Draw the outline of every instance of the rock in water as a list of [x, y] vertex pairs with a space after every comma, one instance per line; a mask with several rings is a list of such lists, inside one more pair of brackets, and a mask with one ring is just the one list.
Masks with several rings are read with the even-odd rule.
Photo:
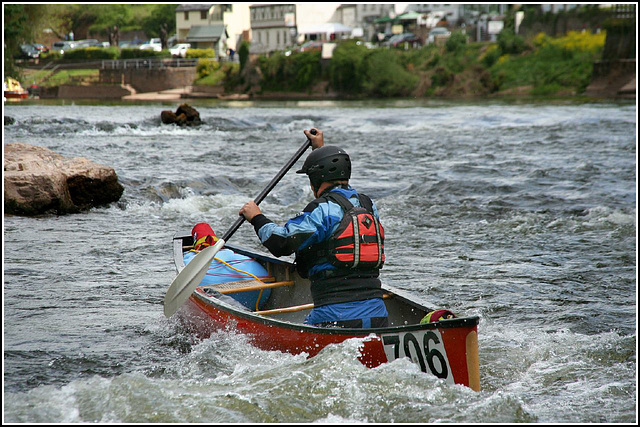
[[5, 145], [4, 184], [4, 208], [6, 214], [29, 216], [52, 212], [59, 214], [76, 213], [97, 206], [108, 204], [119, 200], [124, 190], [113, 168], [93, 162], [85, 158], [66, 158], [46, 148], [22, 143], [14, 143]]
[[182, 126], [191, 126], [198, 125], [202, 124], [199, 113], [196, 109], [187, 104], [183, 104], [178, 107], [175, 113], [169, 110], [165, 110], [161, 112], [161, 119], [162, 123], [167, 124], [176, 124]]

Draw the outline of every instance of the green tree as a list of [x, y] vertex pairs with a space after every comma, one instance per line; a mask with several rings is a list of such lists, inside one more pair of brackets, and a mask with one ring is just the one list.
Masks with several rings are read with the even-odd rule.
[[48, 12], [48, 5], [30, 4], [8, 4], [4, 6], [4, 50], [4, 68], [5, 76], [9, 76], [20, 79], [21, 77], [21, 70], [17, 66], [15, 58], [20, 52], [20, 45], [33, 42], [45, 24], [45, 18]]
[[176, 4], [158, 4], [153, 8], [149, 16], [142, 21], [142, 28], [148, 37], [157, 37], [161, 39], [162, 47], [164, 49], [168, 48], [168, 39], [169, 35], [175, 32], [176, 26], [176, 14], [175, 9], [179, 6]]
[[246, 64], [249, 57], [249, 53], [250, 51], [249, 46], [250, 46], [249, 42], [245, 41], [242, 41], [239, 48], [238, 52], [240, 64], [240, 70], [243, 70]]
[[95, 22], [90, 26], [91, 32], [103, 32], [107, 29], [111, 29], [115, 26], [122, 30], [137, 28], [139, 28], [139, 24], [135, 19], [132, 5], [126, 4], [110, 4], [106, 5], [81, 5], [84, 7], [90, 6], [89, 11], [96, 16]]
[[90, 27], [95, 23], [98, 18], [95, 5], [87, 5], [69, 4], [57, 8], [54, 13], [55, 19], [55, 25], [58, 34], [66, 35], [73, 31], [75, 40], [87, 38]]

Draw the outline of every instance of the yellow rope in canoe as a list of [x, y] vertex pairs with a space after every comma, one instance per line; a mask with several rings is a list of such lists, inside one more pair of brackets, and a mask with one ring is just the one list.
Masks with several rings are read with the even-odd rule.
[[[216, 257], [213, 259], [223, 264], [229, 268], [238, 272], [249, 275], [258, 281], [262, 283], [266, 283], [261, 280], [261, 279], [254, 275], [248, 272], [239, 269], [234, 267], [228, 263]], [[261, 288], [256, 302], [256, 311], [259, 310], [259, 302], [261, 298], [263, 291]], [[197, 252], [195, 253], [201, 252], [191, 248], [190, 252]]]

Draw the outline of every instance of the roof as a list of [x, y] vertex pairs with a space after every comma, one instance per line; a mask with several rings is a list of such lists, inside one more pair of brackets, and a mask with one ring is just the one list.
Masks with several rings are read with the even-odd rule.
[[375, 19], [374, 23], [380, 23], [393, 22], [397, 19], [386, 16], [388, 17], [384, 17], [376, 19]]
[[420, 18], [423, 14], [418, 12], [412, 11], [403, 14], [397, 17], [397, 19], [402, 20], [412, 20]]
[[423, 14], [418, 12], [412, 11], [397, 16], [393, 18], [389, 17], [385, 17], [379, 18], [374, 21], [376, 23], [383, 23], [390, 22], [394, 23], [398, 22], [402, 20], [416, 20], [420, 18]]
[[226, 35], [226, 29], [224, 25], [218, 24], [219, 25], [201, 26], [192, 26], [190, 29], [186, 39], [187, 42], [195, 42], [216, 41], [220, 39], [224, 33]]
[[215, 4], [181, 4], [176, 8], [176, 12], [187, 11], [195, 11], [206, 10], [208, 11]]

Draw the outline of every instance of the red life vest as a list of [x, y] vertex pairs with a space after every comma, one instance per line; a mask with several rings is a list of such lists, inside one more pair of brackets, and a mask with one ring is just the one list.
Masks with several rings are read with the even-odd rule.
[[361, 206], [357, 208], [344, 196], [336, 192], [330, 192], [325, 197], [335, 202], [341, 206], [344, 212], [343, 218], [337, 228], [328, 240], [322, 243], [318, 255], [337, 267], [362, 270], [376, 270], [381, 269], [385, 261], [384, 246], [384, 230], [378, 219], [374, 214], [371, 199], [364, 195], [358, 195]]

